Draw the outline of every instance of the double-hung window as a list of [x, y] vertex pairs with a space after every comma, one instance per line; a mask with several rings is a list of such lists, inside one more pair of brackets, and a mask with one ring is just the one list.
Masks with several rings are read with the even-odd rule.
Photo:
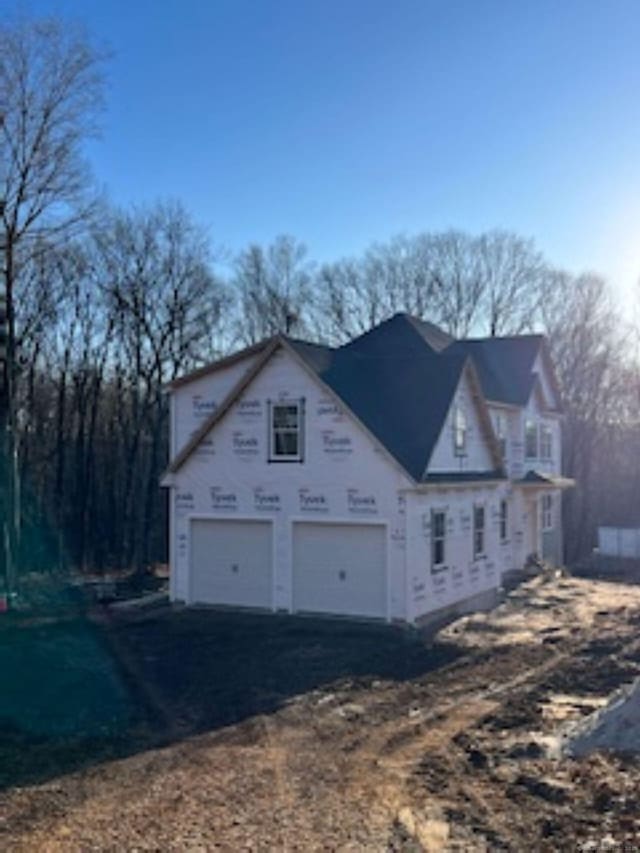
[[303, 458], [303, 423], [304, 409], [302, 399], [284, 402], [272, 403], [270, 407], [270, 461], [296, 461], [301, 462]]
[[542, 529], [546, 531], [553, 529], [553, 496], [550, 494], [546, 494], [542, 496]]
[[485, 551], [485, 507], [481, 504], [475, 504], [473, 511], [473, 557], [476, 559], [484, 555]]
[[552, 430], [548, 424], [542, 424], [540, 430], [540, 455], [542, 460], [548, 461], [552, 459], [553, 443]]
[[538, 431], [536, 422], [533, 420], [526, 420], [525, 427], [525, 457], [528, 459], [537, 459], [538, 455]]
[[431, 567], [432, 571], [436, 571], [445, 567], [446, 512], [439, 510], [433, 510], [431, 513]]
[[454, 451], [456, 456], [463, 456], [466, 454], [467, 434], [467, 424], [465, 414], [462, 408], [456, 406], [454, 413], [453, 433], [454, 443]]
[[504, 544], [508, 539], [508, 503], [506, 499], [502, 499], [500, 502], [499, 518], [500, 540]]
[[501, 413], [497, 413], [495, 417], [495, 431], [498, 443], [499, 452], [503, 461], [506, 457], [507, 448], [506, 431], [506, 424], [504, 415]]

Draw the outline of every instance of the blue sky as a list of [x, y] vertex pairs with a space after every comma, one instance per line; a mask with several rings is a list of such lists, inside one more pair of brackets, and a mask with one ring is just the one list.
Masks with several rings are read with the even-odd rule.
[[328, 260], [360, 252], [370, 243], [399, 233], [455, 227], [475, 232], [500, 226], [534, 238], [550, 260], [573, 271], [597, 270], [610, 279], [624, 305], [630, 304], [640, 273], [640, 6], [637, 0], [386, 0], [34, 0], [5, 8], [55, 14], [83, 21], [96, 38], [112, 49], [103, 136], [89, 148], [96, 176], [118, 204], [178, 196], [216, 242], [236, 251], [251, 241], [268, 241], [280, 233], [291, 233], [306, 242], [314, 259]]

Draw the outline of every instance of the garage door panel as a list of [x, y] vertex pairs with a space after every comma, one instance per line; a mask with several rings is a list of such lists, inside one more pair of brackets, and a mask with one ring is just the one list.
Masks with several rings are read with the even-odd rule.
[[301, 611], [330, 613], [340, 615], [355, 615], [385, 618], [387, 609], [386, 556], [386, 529], [379, 525], [299, 523], [294, 525], [293, 538], [293, 592], [294, 610]]
[[191, 546], [192, 598], [193, 602], [254, 607], [272, 607], [272, 524], [263, 522], [219, 520], [193, 520], [191, 531]]

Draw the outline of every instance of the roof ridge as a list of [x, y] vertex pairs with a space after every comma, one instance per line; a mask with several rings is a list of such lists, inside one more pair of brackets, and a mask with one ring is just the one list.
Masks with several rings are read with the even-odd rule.
[[298, 343], [303, 344], [309, 346], [319, 347], [325, 349], [336, 351], [339, 347], [334, 347], [329, 344], [327, 344], [317, 341], [313, 341], [303, 338], [295, 337], [284, 333], [280, 333], [283, 338], [289, 342], [294, 343]]
[[458, 339], [453, 339], [465, 343], [481, 343], [493, 341], [510, 341], [519, 340], [542, 339], [546, 339], [546, 335], [543, 333], [525, 333], [527, 334], [522, 334], [499, 336], [469, 337]]
[[[427, 346], [437, 354], [444, 352], [451, 344], [455, 343], [456, 339], [438, 326], [432, 322], [406, 312], [400, 312], [403, 317], [414, 331]], [[429, 340], [432, 335], [439, 337], [442, 345], [438, 344], [440, 342]]]

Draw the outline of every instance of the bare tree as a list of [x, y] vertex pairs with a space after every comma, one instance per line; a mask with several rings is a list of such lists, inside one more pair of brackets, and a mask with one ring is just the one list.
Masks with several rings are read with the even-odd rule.
[[175, 202], [158, 204], [129, 213], [115, 212], [96, 235], [99, 270], [97, 284], [109, 304], [119, 344], [113, 359], [123, 403], [117, 416], [118, 426], [126, 461], [122, 473], [124, 488], [121, 501], [128, 553], [125, 560], [142, 568], [148, 561], [148, 544], [153, 515], [158, 503], [157, 477], [166, 457], [166, 402], [162, 386], [206, 358], [219, 355], [211, 344], [225, 326], [229, 300], [226, 289], [212, 271], [212, 260], [206, 236], [192, 221], [182, 206]]
[[102, 82], [101, 70], [102, 58], [83, 33], [52, 19], [0, 24], [0, 113], [3, 119], [0, 128], [0, 196], [4, 201], [0, 232], [7, 325], [6, 359], [4, 369], [4, 398], [0, 407], [0, 431], [2, 439], [5, 566], [9, 586], [15, 585], [16, 557], [20, 526], [20, 510], [16, 431], [17, 349], [15, 295], [21, 270], [38, 240], [59, 238], [85, 220], [90, 206], [86, 196], [90, 173], [80, 151], [84, 140], [95, 131], [95, 119], [101, 104]]
[[549, 288], [555, 280], [555, 274], [531, 239], [526, 239], [510, 232], [498, 230], [482, 234], [475, 240], [473, 250], [478, 256], [478, 277], [481, 284], [481, 313], [483, 329], [492, 336], [519, 334], [531, 330], [539, 323], [541, 311]]
[[308, 327], [308, 308], [311, 298], [312, 266], [307, 260], [307, 247], [292, 237], [285, 235], [277, 237], [266, 249], [254, 243], [236, 257], [234, 276], [231, 281], [238, 301], [238, 316], [236, 322], [236, 336], [243, 344], [252, 344], [279, 331], [294, 334], [303, 334]]
[[322, 266], [315, 281], [314, 327], [323, 338], [333, 342], [340, 342], [362, 332], [399, 311], [405, 311], [439, 324], [455, 337], [465, 337], [471, 334], [516, 334], [533, 328], [540, 323], [540, 309], [553, 272], [533, 243], [510, 232], [496, 231], [473, 236], [460, 231], [451, 231], [397, 237], [385, 243], [376, 243], [360, 258]]
[[[618, 453], [616, 445], [621, 435], [619, 427], [629, 423], [626, 399], [629, 391], [629, 352], [624, 327], [615, 309], [607, 283], [595, 275], [570, 276], [566, 274], [557, 274], [555, 291], [548, 294], [543, 309], [545, 327], [559, 378], [566, 414], [563, 426], [565, 471], [577, 481], [577, 488], [567, 496], [565, 503], [565, 523], [568, 557], [571, 562], [588, 552], [593, 545], [599, 513], [607, 501], [614, 501], [621, 481], [612, 481], [611, 459]], [[630, 466], [627, 458], [623, 480], [627, 478]]]

